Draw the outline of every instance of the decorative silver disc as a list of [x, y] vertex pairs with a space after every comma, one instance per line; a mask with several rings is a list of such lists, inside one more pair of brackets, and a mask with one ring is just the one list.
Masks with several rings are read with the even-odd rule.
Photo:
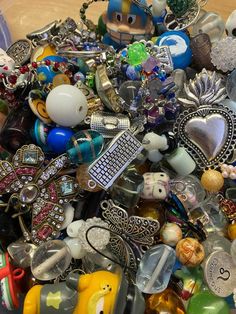
[[224, 251], [216, 251], [211, 254], [208, 258], [205, 265], [204, 270], [204, 276], [210, 290], [215, 294], [221, 297], [226, 297], [232, 294], [235, 287], [236, 279], [236, 266], [233, 262], [232, 256]]

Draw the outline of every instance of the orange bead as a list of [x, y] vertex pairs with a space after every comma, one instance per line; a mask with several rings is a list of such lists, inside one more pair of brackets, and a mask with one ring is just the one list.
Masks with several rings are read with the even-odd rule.
[[210, 170], [205, 171], [202, 176], [201, 179], [201, 183], [205, 190], [209, 191], [210, 192], [215, 192], [215, 193], [220, 191], [224, 184], [224, 179], [221, 173], [221, 172], [212, 169], [208, 169]]
[[236, 238], [236, 223], [232, 224], [231, 223], [228, 227], [228, 235], [231, 240], [235, 240]]

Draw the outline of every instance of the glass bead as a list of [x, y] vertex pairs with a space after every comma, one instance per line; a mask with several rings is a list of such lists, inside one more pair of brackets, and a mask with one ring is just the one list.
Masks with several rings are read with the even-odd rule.
[[222, 298], [214, 295], [208, 291], [202, 291], [191, 298], [188, 304], [187, 310], [187, 314], [200, 314], [198, 313], [205, 314], [230, 314], [230, 310], [225, 300]]
[[169, 282], [170, 278], [175, 262], [176, 258], [175, 251], [170, 247], [166, 245], [160, 245], [154, 246], [150, 249], [146, 251], [142, 258], [140, 263], [138, 269], [136, 276], [136, 284], [140, 290], [144, 293], [150, 294], [162, 292], [166, 289]]
[[173, 247], [182, 239], [182, 231], [180, 227], [177, 224], [173, 223], [166, 223], [162, 228], [160, 232], [160, 237], [163, 243]]
[[231, 242], [223, 236], [220, 235], [216, 233], [211, 233], [207, 238], [202, 244], [204, 248], [205, 254], [206, 257], [210, 255], [212, 253], [220, 250], [230, 253]]
[[104, 144], [104, 139], [101, 134], [95, 131], [91, 130], [84, 130], [76, 133], [70, 140], [67, 145], [67, 153], [72, 163], [77, 164], [85, 163], [89, 163], [95, 160], [99, 155], [102, 151]]
[[89, 165], [85, 164], [79, 166], [76, 172], [76, 179], [78, 183], [80, 188], [86, 191], [93, 192], [97, 192], [102, 190], [102, 188], [93, 181], [88, 173], [88, 171]]
[[142, 63], [148, 59], [148, 54], [146, 49], [143, 43], [134, 43], [130, 45], [129, 44], [128, 51], [128, 60], [127, 60], [130, 65], [134, 66], [142, 64]]
[[153, 295], [147, 297], [146, 302], [146, 307], [145, 314], [161, 314], [159, 313], [168, 314], [183, 314], [187, 313], [181, 299], [179, 297], [172, 289], [168, 288], [166, 290], [160, 293], [155, 294], [151, 294]]
[[40, 280], [45, 281], [51, 280], [56, 278], [63, 274], [70, 264], [72, 258], [70, 250], [68, 246], [63, 241], [59, 240], [51, 240], [43, 244], [38, 247], [32, 259], [31, 268], [32, 273], [34, 277]]
[[193, 34], [191, 35], [195, 36], [201, 33], [205, 33], [209, 35], [211, 42], [214, 43], [221, 39], [224, 33], [225, 27], [225, 23], [223, 19], [219, 14], [212, 12], [204, 12], [206, 13], [202, 14], [195, 24], [193, 26], [192, 30]]
[[67, 148], [67, 144], [71, 138], [74, 134], [74, 131], [69, 128], [57, 127], [55, 128], [53, 128], [49, 133], [47, 137], [47, 144], [51, 152], [52, 151], [54, 153], [59, 155], [60, 154], [65, 153]]
[[141, 193], [143, 190], [144, 184], [144, 180], [143, 176], [138, 173], [134, 167], [129, 167], [121, 176], [118, 180], [115, 181], [110, 190], [110, 194], [113, 201], [118, 204], [122, 205], [126, 208], [130, 209], [135, 207], [138, 203], [140, 198]]

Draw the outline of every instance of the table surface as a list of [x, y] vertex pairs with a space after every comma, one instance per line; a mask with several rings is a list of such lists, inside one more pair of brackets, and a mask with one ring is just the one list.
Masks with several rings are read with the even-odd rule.
[[[79, 21], [79, 11], [82, 3], [87, 1], [85, 0], [39, 0], [0, 0], [0, 7], [10, 27], [14, 41], [15, 39], [24, 38], [26, 33], [39, 29], [55, 19], [64, 19], [69, 16], [73, 18], [77, 21]], [[225, 21], [227, 18], [232, 11], [236, 9], [236, 0], [208, 0], [207, 4], [204, 8], [205, 10], [220, 13]], [[99, 2], [92, 4], [88, 10], [87, 16], [95, 22], [97, 22], [101, 13], [106, 10], [107, 2]], [[148, 4], [152, 4], [152, 0], [148, 0]]]

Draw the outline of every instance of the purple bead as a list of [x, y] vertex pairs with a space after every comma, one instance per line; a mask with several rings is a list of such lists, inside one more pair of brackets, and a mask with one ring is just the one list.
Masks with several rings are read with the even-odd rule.
[[158, 62], [157, 61], [154, 57], [150, 56], [142, 65], [144, 71], [148, 73], [152, 72], [154, 69], [154, 68], [158, 66]]

